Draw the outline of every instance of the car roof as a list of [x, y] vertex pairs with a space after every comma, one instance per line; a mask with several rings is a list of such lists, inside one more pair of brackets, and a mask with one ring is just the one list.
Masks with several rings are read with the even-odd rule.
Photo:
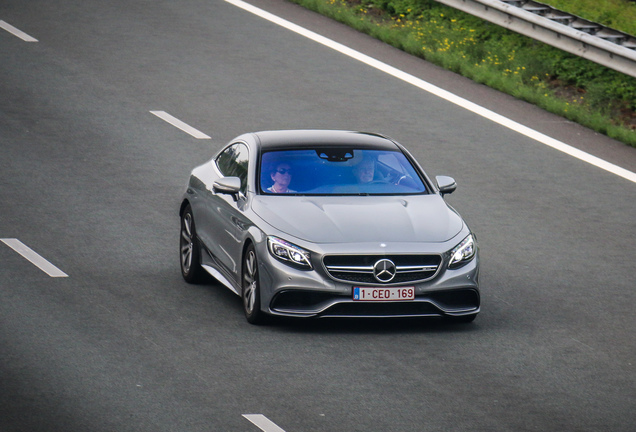
[[334, 130], [279, 130], [277, 131], [265, 131], [255, 132], [251, 134], [263, 149], [268, 149], [311, 146], [361, 147], [375, 149], [396, 150], [396, 143], [388, 137], [373, 133], [352, 131]]

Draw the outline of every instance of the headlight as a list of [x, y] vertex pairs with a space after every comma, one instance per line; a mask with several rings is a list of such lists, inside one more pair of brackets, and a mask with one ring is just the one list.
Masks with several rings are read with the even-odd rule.
[[450, 251], [450, 259], [448, 267], [452, 269], [453, 268], [457, 268], [463, 265], [469, 261], [475, 256], [476, 250], [476, 244], [474, 238], [472, 234], [470, 234], [458, 245]]
[[288, 263], [296, 265], [306, 269], [311, 269], [310, 256], [309, 252], [291, 243], [285, 241], [279, 238], [270, 236], [268, 239], [268, 248], [271, 254], [278, 259]]

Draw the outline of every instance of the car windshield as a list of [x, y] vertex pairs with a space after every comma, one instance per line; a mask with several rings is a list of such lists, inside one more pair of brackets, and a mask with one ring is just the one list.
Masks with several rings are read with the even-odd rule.
[[404, 154], [397, 150], [376, 150], [335, 147], [337, 148], [322, 148], [268, 151], [262, 154], [260, 166], [260, 185], [261, 193], [268, 194], [335, 195], [363, 195], [376, 194], [381, 195], [418, 194], [429, 193], [421, 177]]

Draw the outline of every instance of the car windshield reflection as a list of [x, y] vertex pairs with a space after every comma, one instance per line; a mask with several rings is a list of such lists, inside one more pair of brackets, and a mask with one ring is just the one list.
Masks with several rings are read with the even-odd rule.
[[416, 170], [404, 154], [399, 151], [346, 148], [320, 148], [277, 151], [269, 151], [262, 154], [260, 165], [260, 191], [264, 194], [311, 195], [369, 195], [374, 194], [385, 195], [422, 194], [429, 192]]

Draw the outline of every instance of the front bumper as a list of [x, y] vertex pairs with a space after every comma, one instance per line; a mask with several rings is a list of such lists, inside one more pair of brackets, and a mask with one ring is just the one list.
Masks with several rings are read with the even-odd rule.
[[352, 296], [334, 296], [328, 293], [292, 290], [279, 292], [273, 299], [270, 305], [270, 314], [285, 316], [360, 318], [452, 316], [474, 315], [480, 311], [480, 297], [477, 289], [467, 288], [447, 291], [436, 291], [416, 296], [414, 300], [404, 301], [370, 302], [363, 302], [352, 300]]
[[[442, 263], [442, 269], [431, 279], [424, 282], [408, 283], [402, 285], [415, 288], [415, 299], [403, 301], [369, 302], [353, 300], [353, 287], [369, 285], [332, 279], [322, 265], [315, 265], [313, 270], [299, 270], [279, 261], [270, 255], [265, 248], [261, 255], [260, 264], [261, 292], [262, 310], [272, 315], [291, 317], [385, 318], [392, 317], [457, 317], [475, 315], [480, 312], [479, 271], [479, 259], [478, 255], [461, 268], [450, 270], [446, 268], [446, 262]], [[399, 284], [378, 285], [378, 287], [393, 286], [402, 286]]]

